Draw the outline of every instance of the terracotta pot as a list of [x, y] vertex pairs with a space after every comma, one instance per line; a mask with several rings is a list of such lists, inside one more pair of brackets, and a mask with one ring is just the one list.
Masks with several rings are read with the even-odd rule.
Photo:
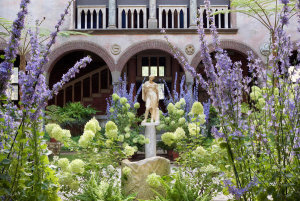
[[50, 142], [56, 142], [58, 141], [54, 138], [50, 138]]
[[177, 158], [179, 157], [179, 153], [173, 150], [167, 150], [168, 158], [173, 161]]
[[172, 154], [173, 150], [167, 150], [167, 154], [169, 159], [172, 160]]
[[179, 157], [179, 153], [175, 151], [173, 151], [173, 160], [177, 159]]

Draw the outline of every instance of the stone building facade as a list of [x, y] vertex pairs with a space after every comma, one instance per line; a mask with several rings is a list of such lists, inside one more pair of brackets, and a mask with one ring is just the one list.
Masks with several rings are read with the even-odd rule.
[[[52, 51], [48, 65], [44, 69], [48, 76], [49, 85], [53, 85], [78, 60], [86, 55], [92, 55], [93, 62], [70, 82], [64, 86], [64, 89], [49, 104], [56, 104], [61, 106], [71, 101], [80, 101], [87, 105], [91, 105], [101, 112], [98, 114], [105, 114], [106, 99], [112, 92], [113, 85], [118, 85], [120, 76], [126, 73], [128, 80], [128, 84], [135, 83], [137, 89], [149, 73], [156, 73], [159, 78], [163, 78], [172, 89], [175, 80], [179, 80], [185, 74], [187, 85], [192, 85], [194, 81], [190, 74], [186, 72], [176, 59], [172, 55], [172, 51], [160, 32], [161, 28], [165, 28], [170, 40], [192, 66], [200, 72], [203, 70], [199, 50], [199, 40], [196, 29], [197, 24], [196, 20], [198, 11], [204, 16], [204, 26], [208, 26], [203, 0], [76, 0], [72, 5], [71, 10], [64, 23], [63, 30], [71, 30], [86, 33], [90, 35], [73, 35], [69, 37], [59, 37]], [[233, 61], [242, 61], [242, 68], [247, 75], [247, 52], [251, 51], [264, 62], [266, 59], [262, 52], [269, 40], [266, 29], [254, 19], [239, 13], [231, 13], [229, 14], [219, 14], [215, 16], [216, 24], [220, 36], [221, 46], [227, 50]], [[32, 24], [37, 19], [45, 18], [42, 26], [52, 31], [67, 2], [66, 0], [32, 0], [29, 8], [30, 14], [26, 22]], [[0, 16], [8, 19], [13, 20], [19, 8], [20, 0], [0, 0]], [[230, 0], [211, 0], [213, 11], [227, 10], [231, 8]], [[294, 43], [300, 39], [300, 35], [297, 31], [297, 20], [295, 16], [291, 21], [288, 30]], [[0, 51], [4, 49], [6, 43], [5, 38], [0, 38]], [[199, 94], [203, 101], [207, 98], [204, 91], [199, 90]], [[206, 29], [208, 42], [211, 43], [211, 36]], [[214, 51], [211, 44], [210, 52]], [[175, 79], [177, 74], [179, 78]]]

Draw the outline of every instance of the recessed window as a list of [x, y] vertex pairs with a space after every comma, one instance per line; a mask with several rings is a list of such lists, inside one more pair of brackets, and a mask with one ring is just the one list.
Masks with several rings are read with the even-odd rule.
[[166, 76], [165, 75], [165, 67], [166, 61], [165, 63], [166, 58], [164, 57], [155, 57], [151, 56], [153, 57], [142, 57], [142, 75], [143, 77], [147, 77], [151, 75], [162, 77]]
[[150, 75], [158, 76], [157, 75], [157, 66], [151, 66], [151, 71]]
[[147, 66], [142, 66], [142, 76], [144, 77], [148, 77], [149, 75], [149, 67]]
[[164, 69], [166, 68], [163, 66], [159, 66], [159, 76], [161, 77], [165, 76]]

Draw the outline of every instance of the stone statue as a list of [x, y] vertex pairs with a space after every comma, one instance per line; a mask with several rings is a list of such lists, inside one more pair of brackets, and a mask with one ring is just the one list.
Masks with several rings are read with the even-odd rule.
[[142, 97], [143, 101], [145, 101], [146, 110], [145, 113], [145, 118], [143, 122], [144, 123], [148, 122], [147, 121], [148, 115], [150, 110], [151, 116], [151, 122], [158, 122], [159, 120], [159, 108], [158, 110], [159, 95], [158, 84], [157, 84], [154, 82], [153, 81], [155, 77], [156, 76], [150, 75], [149, 77], [149, 81], [145, 82], [145, 83], [142, 88]]

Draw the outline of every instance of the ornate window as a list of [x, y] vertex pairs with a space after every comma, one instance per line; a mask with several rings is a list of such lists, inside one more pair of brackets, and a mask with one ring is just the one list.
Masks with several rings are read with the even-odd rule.
[[[159, 78], [165, 77], [166, 58], [167, 57], [151, 56], [143, 56], [142, 59], [142, 77], [147, 77], [151, 75], [153, 75]], [[164, 99], [164, 92], [165, 94], [164, 88], [164, 84], [162, 83], [158, 83], [159, 87], [159, 100]]]

